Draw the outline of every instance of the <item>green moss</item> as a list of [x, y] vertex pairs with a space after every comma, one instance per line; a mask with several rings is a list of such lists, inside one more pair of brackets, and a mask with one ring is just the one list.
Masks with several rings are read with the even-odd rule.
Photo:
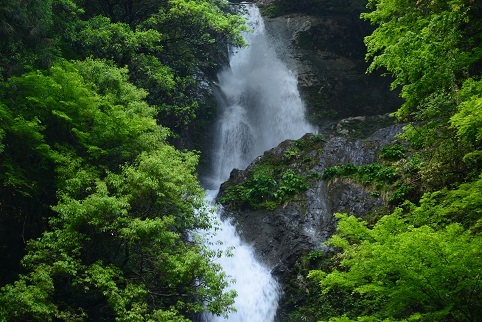
[[294, 142], [294, 146], [300, 149], [307, 150], [305, 149], [315, 148], [320, 143], [324, 143], [325, 139], [323, 135], [319, 134], [318, 135], [314, 135], [310, 137], [307, 139], [301, 140], [297, 140]]
[[322, 179], [329, 180], [336, 177], [347, 178], [352, 178], [364, 184], [370, 185], [381, 186], [395, 182], [399, 175], [398, 171], [395, 167], [378, 163], [365, 164], [360, 166], [356, 166], [350, 163], [343, 165], [330, 167], [325, 170], [322, 175]]
[[386, 146], [381, 149], [379, 155], [383, 161], [379, 164], [378, 162], [356, 166], [350, 163], [326, 168], [320, 177], [325, 180], [331, 180], [337, 178], [349, 178], [364, 185], [371, 191], [370, 196], [375, 197], [383, 197], [389, 206], [395, 206], [403, 204], [407, 200], [415, 202], [421, 197], [421, 190], [419, 172], [421, 161], [417, 156], [406, 157], [407, 152], [405, 147], [399, 144]]

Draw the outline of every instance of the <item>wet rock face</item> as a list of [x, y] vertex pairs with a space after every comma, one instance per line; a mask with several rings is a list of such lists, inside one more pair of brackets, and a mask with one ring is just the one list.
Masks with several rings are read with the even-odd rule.
[[[266, 26], [270, 33], [285, 41], [280, 47], [280, 54], [290, 61], [294, 72], [298, 74], [299, 88], [306, 105], [309, 119], [323, 130], [331, 126], [334, 122], [348, 117], [361, 116], [369, 116], [393, 112], [400, 104], [398, 93], [390, 92], [389, 87], [391, 80], [376, 73], [367, 75], [366, 70], [368, 65], [365, 61], [366, 48], [363, 42], [364, 37], [370, 33], [372, 27], [359, 18], [360, 11], [354, 11], [347, 6], [344, 13], [343, 5], [336, 10], [330, 10], [331, 6], [326, 6], [326, 11], [318, 11], [314, 14], [300, 13], [289, 14], [265, 20]], [[340, 4], [344, 1], [331, 1]]]
[[[239, 234], [247, 243], [252, 244], [261, 261], [273, 268], [273, 272], [281, 282], [290, 278], [290, 268], [299, 258], [301, 254], [311, 250], [323, 248], [322, 242], [326, 241], [334, 232], [336, 228], [336, 223], [333, 214], [337, 212], [345, 212], [362, 217], [384, 206], [383, 201], [379, 197], [374, 197], [363, 187], [347, 179], [333, 180], [328, 182], [321, 179], [311, 179], [308, 189], [291, 200], [278, 207], [274, 211], [245, 209], [234, 209], [226, 204], [223, 215], [230, 218], [236, 223]], [[402, 126], [391, 126], [376, 132], [367, 139], [357, 139], [345, 137], [336, 137], [326, 140], [322, 148], [315, 151], [307, 151], [310, 155], [316, 157], [316, 162], [308, 169], [304, 170], [305, 174], [315, 172], [321, 175], [327, 167], [348, 163], [359, 165], [376, 161], [379, 149], [390, 142], [396, 133], [400, 132]], [[293, 146], [293, 141], [285, 141], [275, 148], [266, 152], [245, 170], [233, 170], [230, 178], [221, 188], [220, 197], [227, 186], [244, 182], [247, 178], [246, 172], [252, 167], [262, 163], [266, 159], [284, 158], [285, 152]], [[300, 140], [309, 140], [311, 135], [307, 135]]]

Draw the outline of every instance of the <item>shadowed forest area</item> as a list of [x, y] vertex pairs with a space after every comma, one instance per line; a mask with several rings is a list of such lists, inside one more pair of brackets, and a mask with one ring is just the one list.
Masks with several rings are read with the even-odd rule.
[[175, 149], [173, 143], [204, 107], [201, 103], [206, 90], [201, 83], [219, 64], [228, 44], [243, 45], [240, 33], [244, 28], [242, 17], [230, 12], [227, 2], [178, 0], [170, 1], [95, 1], [45, 0], [35, 1], [7, 0], [0, 7], [0, 180], [0, 285], [0, 321], [106, 320], [187, 321], [205, 309], [219, 315], [230, 311], [234, 293], [225, 291], [227, 281], [220, 267], [212, 261], [217, 256], [196, 239], [192, 232], [211, 225], [203, 208], [203, 192], [197, 180], [198, 152]]

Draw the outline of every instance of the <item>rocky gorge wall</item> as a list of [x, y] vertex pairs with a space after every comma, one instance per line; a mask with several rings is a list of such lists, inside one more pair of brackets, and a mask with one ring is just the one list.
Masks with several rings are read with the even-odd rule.
[[282, 7], [280, 15], [274, 14], [272, 18], [266, 17], [265, 23], [267, 28], [272, 35], [285, 41], [280, 47], [280, 54], [289, 61], [298, 77], [299, 90], [306, 104], [308, 120], [319, 126], [321, 131], [329, 131], [339, 120], [351, 117], [380, 115], [395, 111], [401, 103], [397, 93], [389, 91], [390, 77], [381, 77], [378, 73], [366, 74], [368, 64], [365, 60], [365, 47], [363, 40], [373, 29], [367, 22], [360, 20], [360, 14], [365, 7], [367, 1], [306, 0], [283, 6], [283, 1], [266, 1], [259, 3], [268, 14], [271, 7]]
[[[305, 175], [310, 172], [321, 175], [327, 167], [349, 163], [356, 165], [375, 162], [380, 148], [390, 143], [401, 129], [387, 114], [397, 109], [400, 103], [399, 95], [389, 90], [390, 79], [373, 74], [367, 76], [363, 38], [369, 31], [369, 26], [358, 17], [366, 2], [362, 0], [341, 1], [331, 0], [302, 0], [294, 4], [290, 2], [262, 0], [257, 3], [267, 12], [275, 5], [286, 11], [273, 17], [265, 17], [265, 25], [271, 35], [281, 40], [277, 49], [279, 55], [289, 62], [298, 77], [298, 86], [305, 103], [310, 120], [319, 127], [319, 131], [326, 139], [321, 146], [302, 143], [311, 140], [309, 135], [296, 142], [287, 140], [257, 159], [245, 170], [233, 170], [230, 179], [221, 187], [220, 199], [226, 186], [239, 184], [246, 181], [250, 169], [269, 160], [282, 160], [295, 143], [303, 148], [287, 167]], [[328, 182], [321, 180], [310, 181], [309, 189], [300, 196], [297, 202], [288, 202], [272, 211], [234, 209], [225, 204], [225, 215], [234, 219], [243, 238], [254, 245], [263, 261], [276, 269], [276, 273], [282, 277], [302, 250], [317, 249], [334, 232], [336, 225], [333, 214], [337, 212], [347, 212], [361, 216], [384, 206], [381, 198], [375, 198], [363, 187], [347, 180]], [[312, 160], [309, 165], [300, 165], [300, 158]]]
[[[266, 152], [258, 158], [245, 170], [233, 170], [229, 180], [222, 185], [218, 198], [222, 200], [227, 188], [246, 182], [252, 169], [258, 166], [264, 166], [284, 164], [285, 169], [292, 169], [301, 175], [310, 179], [306, 190], [280, 205], [273, 210], [255, 209], [228, 204], [224, 205], [223, 216], [233, 220], [242, 239], [255, 248], [260, 261], [272, 268], [275, 275], [283, 287], [296, 278], [293, 268], [302, 255], [314, 250], [324, 249], [323, 243], [333, 234], [336, 228], [336, 220], [332, 214], [339, 212], [344, 212], [363, 217], [368, 214], [384, 209], [385, 201], [378, 194], [372, 194], [371, 190], [349, 179], [322, 180], [321, 175], [326, 168], [349, 163], [357, 166], [377, 161], [380, 148], [393, 142], [395, 135], [401, 131], [401, 125], [393, 125], [377, 131], [367, 138], [361, 139], [351, 138], [341, 134], [314, 144], [313, 143], [314, 134], [308, 134], [299, 140], [290, 140], [282, 142], [279, 146]], [[281, 304], [280, 316], [284, 314]], [[281, 317], [278, 321], [287, 321]], [[296, 155], [290, 152], [296, 150]]]
[[403, 125], [399, 124], [387, 126], [377, 130], [372, 133], [365, 131], [368, 136], [353, 137], [357, 133], [352, 130], [355, 121], [360, 127], [367, 120], [366, 116], [343, 120], [336, 125], [332, 136], [327, 138], [321, 135], [307, 134], [298, 140], [287, 140], [257, 158], [244, 170], [235, 169], [231, 172], [229, 180], [222, 184], [218, 196], [218, 201], [222, 201], [227, 189], [243, 184], [251, 178], [255, 167], [277, 168], [276, 173], [292, 170], [307, 179], [307, 189], [273, 209], [257, 209], [237, 203], [223, 203], [223, 217], [229, 218], [234, 222], [241, 237], [257, 251], [260, 261], [273, 268], [274, 274], [283, 279], [290, 277], [290, 268], [304, 252], [323, 248], [323, 244], [336, 230], [336, 220], [333, 215], [339, 212], [344, 212], [362, 217], [386, 208], [386, 201], [380, 195], [372, 193], [373, 189], [349, 179], [323, 180], [322, 175], [327, 168], [349, 164], [359, 166], [381, 161], [379, 154], [381, 148], [397, 141], [396, 137], [402, 130]]
[[[229, 180], [221, 186], [218, 200], [222, 200], [228, 188], [242, 184], [248, 180], [252, 169], [258, 166], [280, 165], [308, 178], [308, 188], [272, 210], [260, 209], [224, 203], [224, 216], [233, 219], [242, 239], [253, 246], [262, 262], [273, 268], [273, 273], [284, 288], [294, 280], [303, 280], [293, 268], [303, 254], [324, 248], [323, 244], [336, 230], [335, 212], [345, 212], [361, 217], [383, 209], [386, 205], [385, 200], [365, 187], [348, 179], [324, 180], [320, 178], [325, 168], [349, 163], [359, 165], [377, 162], [380, 148], [395, 141], [395, 135], [401, 131], [401, 125], [393, 125], [393, 120], [387, 116], [401, 105], [397, 94], [389, 91], [390, 79], [375, 74], [367, 75], [363, 39], [369, 32], [370, 27], [359, 19], [360, 6], [349, 6], [343, 1], [313, 1], [319, 5], [311, 12], [304, 7], [300, 11], [291, 5], [291, 11], [265, 19], [266, 28], [273, 36], [283, 40], [277, 49], [279, 55], [289, 62], [297, 76], [299, 89], [305, 103], [309, 120], [318, 127], [324, 139], [320, 141], [314, 140], [314, 136], [309, 134], [297, 141], [286, 141], [258, 158], [245, 170], [233, 170]], [[282, 300], [277, 321], [289, 321], [286, 302]], [[277, 1], [264, 1], [260, 5], [269, 8]]]

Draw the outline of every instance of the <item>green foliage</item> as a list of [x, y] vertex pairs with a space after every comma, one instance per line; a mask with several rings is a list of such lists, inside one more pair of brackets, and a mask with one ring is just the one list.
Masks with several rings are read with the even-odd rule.
[[466, 228], [470, 228], [476, 230], [480, 230], [480, 226], [482, 217], [482, 180], [480, 177], [477, 181], [465, 183], [454, 189], [450, 189], [446, 188], [442, 190], [430, 193], [426, 193], [420, 201], [420, 206], [412, 208], [413, 220], [417, 225], [432, 225], [438, 227], [444, 227], [452, 223], [462, 223]]
[[480, 300], [482, 293], [480, 282], [481, 247], [482, 240], [480, 236], [475, 236], [458, 224], [451, 224], [440, 230], [435, 230], [428, 226], [415, 227], [406, 222], [397, 212], [379, 220], [377, 224], [371, 229], [361, 220], [341, 214], [337, 215], [339, 222], [337, 234], [328, 241], [332, 246], [340, 248], [340, 268], [327, 273], [320, 271], [312, 271], [309, 276], [319, 280], [323, 293], [327, 294], [336, 289], [347, 289], [358, 293], [368, 302], [377, 306], [372, 317], [381, 320], [388, 318], [423, 320], [479, 320], [481, 311]]
[[364, 39], [368, 49], [367, 58], [371, 60], [369, 71], [380, 68], [388, 71], [394, 78], [392, 88], [401, 88], [401, 95], [405, 101], [401, 108], [395, 113], [400, 120], [417, 122], [406, 127], [403, 137], [416, 149], [424, 149], [420, 155], [425, 160], [420, 169], [426, 189], [437, 190], [453, 182], [476, 179], [481, 168], [476, 165], [479, 156], [474, 151], [473, 139], [468, 140], [462, 136], [473, 136], [467, 130], [479, 123], [475, 107], [480, 91], [476, 85], [480, 75], [479, 65], [482, 58], [480, 47], [480, 35], [482, 28], [479, 18], [482, 8], [479, 2], [467, 0], [426, 2], [413, 0], [400, 2], [388, 0], [371, 0], [368, 6], [373, 11], [362, 14], [362, 18], [369, 20], [376, 28], [372, 34]]
[[397, 161], [401, 159], [405, 156], [406, 149], [403, 145], [399, 144], [395, 144], [393, 145], [388, 145], [381, 148], [380, 152], [380, 156], [383, 160], [390, 161]]
[[411, 156], [406, 156], [408, 149], [399, 143], [385, 146], [380, 149], [379, 155], [383, 162], [378, 164], [378, 162], [356, 166], [350, 163], [326, 168], [322, 174], [321, 178], [325, 180], [332, 180], [336, 178], [348, 178], [362, 184], [371, 191], [370, 195], [375, 198], [382, 197], [386, 202], [388, 206], [401, 205], [407, 200], [414, 202], [418, 201], [423, 192], [420, 181], [420, 174], [423, 163], [422, 159], [411, 151]]
[[464, 84], [458, 95], [461, 103], [457, 106], [457, 110], [450, 120], [451, 126], [455, 128], [457, 137], [467, 148], [463, 153], [462, 160], [463, 164], [472, 171], [471, 175], [476, 176], [482, 170], [481, 166], [482, 162], [482, 116], [481, 112], [482, 104], [482, 81], [472, 79], [468, 79]]
[[[337, 321], [477, 321], [482, 318], [480, 273], [481, 259], [481, 163], [480, 70], [482, 55], [480, 44], [482, 25], [479, 19], [482, 7], [480, 2], [468, 0], [442, 1], [420, 1], [368, 0], [370, 11], [361, 15], [375, 26], [374, 32], [366, 38], [367, 58], [372, 61], [368, 71], [383, 69], [393, 76], [392, 88], [399, 88], [405, 102], [395, 114], [400, 121], [410, 121], [399, 138], [408, 142], [382, 148], [379, 155], [383, 163], [355, 167], [349, 164], [326, 169], [322, 178], [348, 177], [365, 184], [376, 185], [376, 194], [386, 198], [389, 203], [399, 205], [392, 213], [374, 221], [371, 214], [366, 221], [347, 215], [338, 215], [338, 231], [327, 243], [335, 250], [331, 266], [323, 265], [310, 271], [309, 276], [320, 284], [319, 308], [310, 306], [298, 312], [312, 312], [322, 320]], [[333, 304], [341, 293], [352, 295], [353, 304], [337, 311]]]
[[[474, 19], [472, 8], [476, 6], [472, 1], [462, 0], [448, 2], [444, 1], [425, 2], [411, 1], [397, 2], [389, 0], [371, 0], [368, 7], [376, 9], [371, 12], [362, 14], [362, 18], [366, 19], [379, 27], [372, 34], [365, 39], [368, 51], [367, 57], [373, 59], [369, 70], [382, 67], [386, 68], [394, 77], [393, 87], [402, 86], [401, 96], [406, 100], [403, 106], [396, 114], [401, 118], [406, 118], [412, 113], [418, 113], [423, 118], [425, 112], [422, 108], [429, 107], [430, 103], [446, 93], [454, 93], [459, 82], [458, 77], [464, 73], [469, 66], [480, 57], [471, 53], [474, 35], [466, 35], [465, 25], [470, 19]], [[436, 113], [439, 117], [448, 110], [440, 108]], [[448, 108], [454, 107], [452, 103]]]
[[92, 0], [81, 4], [85, 12], [85, 15], [89, 17], [97, 15], [107, 16], [115, 22], [123, 22], [128, 24], [131, 26], [135, 26], [150, 16], [158, 11], [160, 6], [164, 6], [166, 1], [148, 0], [139, 0], [135, 1], [129, 0], [118, 0], [113, 3], [102, 0]]
[[[401, 95], [406, 101], [396, 114], [401, 119], [419, 120], [424, 122], [407, 128], [406, 138], [417, 148], [427, 148], [426, 159], [431, 161], [426, 163], [424, 172], [433, 176], [428, 179], [441, 186], [452, 180], [460, 180], [460, 178], [454, 178], [454, 174], [468, 171], [462, 168], [441, 170], [438, 164], [446, 164], [451, 159], [456, 160], [465, 154], [465, 146], [455, 142], [447, 146], [439, 141], [454, 141], [453, 133], [448, 128], [448, 121], [455, 112], [459, 101], [457, 92], [466, 79], [471, 77], [472, 66], [482, 59], [481, 50], [477, 48], [480, 26], [477, 18], [481, 8], [477, 2], [463, 0], [446, 2], [438, 1], [431, 2], [409, 1], [399, 3], [392, 1], [369, 1], [369, 7], [374, 10], [361, 16], [370, 21], [378, 28], [365, 39], [368, 49], [367, 58], [372, 59], [370, 70], [378, 68], [386, 68], [394, 77], [393, 87], [401, 87]], [[436, 183], [438, 177], [445, 178], [441, 183]], [[453, 164], [463, 164], [459, 160]]]
[[45, 0], [31, 1], [7, 0], [2, 2], [0, 13], [0, 64], [0, 73], [5, 78], [38, 68], [47, 68], [59, 57], [61, 44], [60, 40], [62, 33], [72, 29], [70, 25], [75, 18], [82, 10], [78, 8], [76, 4], [70, 0]]
[[237, 14], [230, 13], [226, 1], [210, 1], [172, 0], [159, 3], [151, 1], [142, 1], [138, 2], [126, 1], [125, 6], [120, 3], [106, 5], [97, 1], [87, 4], [86, 19], [75, 24], [75, 32], [65, 35], [65, 41], [70, 44], [78, 55], [83, 58], [91, 56], [112, 60], [120, 67], [127, 66], [134, 84], [149, 91], [148, 99], [149, 103], [158, 107], [158, 117], [160, 122], [180, 134], [196, 117], [202, 107], [199, 103], [205, 101], [206, 89], [202, 87], [200, 80], [204, 78], [204, 74], [210, 74], [219, 67], [219, 62], [227, 44], [244, 45], [240, 32], [245, 29], [243, 19]]
[[113, 23], [109, 17], [100, 16], [96, 16], [88, 21], [80, 22], [79, 28], [80, 32], [76, 36], [84, 49], [96, 57], [109, 59], [114, 61], [121, 66], [130, 62], [139, 51], [162, 51], [162, 46], [158, 43], [162, 35], [157, 31], [152, 29], [142, 30], [132, 30], [128, 24], [119, 22]]
[[56, 0], [27, 1], [7, 0], [0, 8], [0, 211], [0, 254], [5, 264], [0, 267], [0, 320], [63, 320], [72, 321], [89, 319], [135, 321], [145, 320], [182, 321], [203, 310], [225, 315], [231, 308], [235, 293], [223, 291], [227, 285], [225, 275], [212, 260], [217, 255], [205, 249], [192, 232], [210, 225], [203, 211], [203, 193], [196, 179], [197, 153], [178, 151], [166, 143], [171, 132], [157, 123], [169, 125], [175, 132], [186, 128], [204, 106], [201, 79], [217, 67], [227, 44], [243, 44], [240, 32], [245, 29], [243, 19], [230, 11], [226, 1], [183, 1], [122, 0], [117, 2]]
[[135, 1], [127, 0], [110, 3], [103, 1], [90, 1], [54, 0], [28, 1], [8, 0], [0, 10], [0, 71], [5, 78], [41, 68], [49, 68], [58, 58], [83, 59], [90, 57], [112, 60], [120, 68], [127, 67], [133, 83], [147, 91], [149, 104], [159, 107], [158, 117], [162, 124], [180, 132], [199, 115], [207, 94], [200, 81], [206, 73], [211, 75], [219, 68], [227, 44], [243, 45], [241, 31], [245, 30], [244, 21], [239, 14], [231, 13], [227, 2], [221, 0], [207, 1], [176, 0], [156, 2], [151, 0]]
[[476, 81], [473, 79], [468, 79], [464, 84], [462, 89], [459, 93], [459, 95], [461, 102], [458, 106], [458, 111], [451, 117], [451, 123], [457, 130], [458, 136], [474, 146], [474, 148], [480, 148], [480, 142], [482, 139], [482, 115], [481, 111], [482, 103], [482, 81]]
[[399, 173], [396, 168], [378, 163], [365, 164], [360, 166], [356, 166], [350, 163], [348, 163], [341, 166], [336, 166], [330, 167], [324, 170], [322, 177], [325, 180], [330, 180], [336, 177], [348, 178], [352, 178], [365, 184], [369, 184], [377, 186], [393, 183], [399, 175]]
[[289, 160], [298, 156], [299, 152], [295, 147], [293, 147], [285, 151], [284, 156], [285, 159]]
[[396, 190], [389, 194], [388, 201], [391, 204], [396, 204], [394, 205], [402, 204], [405, 200], [409, 200], [410, 198], [409, 197], [410, 193], [414, 190], [413, 186], [401, 184], [403, 185], [399, 186]]
[[[482, 215], [480, 211], [481, 207], [481, 183], [480, 179], [463, 184], [453, 189], [447, 189], [425, 194], [418, 205], [406, 202], [390, 215], [383, 217], [371, 227], [368, 223], [352, 216], [339, 215], [338, 232], [328, 242], [340, 252], [334, 256], [335, 266], [312, 269], [310, 276], [321, 283], [324, 301], [335, 301], [340, 291], [360, 294], [355, 305], [338, 311], [332, 311], [333, 306], [325, 307], [326, 311], [317, 311], [320, 316], [330, 317], [348, 315], [340, 319], [357, 321], [365, 319], [382, 320], [428, 320], [441, 321], [449, 319], [472, 321], [480, 319], [481, 308], [474, 299], [482, 295], [479, 283], [479, 272], [475, 267], [481, 264], [479, 251], [481, 240], [480, 235]], [[411, 188], [407, 186], [402, 186], [390, 198], [398, 197], [401, 203], [405, 198], [402, 190]], [[361, 304], [366, 310], [357, 309]]]
[[[66, 149], [76, 149], [74, 153], [90, 162], [100, 162], [108, 168], [114, 169], [123, 162], [130, 160], [147, 146], [137, 140], [140, 135], [154, 131], [157, 127], [153, 117], [155, 110], [143, 101], [146, 94], [127, 83], [126, 70], [120, 70], [104, 62], [88, 60], [72, 64], [64, 62], [53, 67], [48, 74], [37, 72], [27, 74], [19, 78], [13, 77], [7, 84], [3, 97], [13, 113], [12, 117], [17, 120], [10, 129], [9, 146], [17, 148], [8, 151], [12, 155], [22, 153], [23, 157], [32, 154], [45, 159], [52, 163], [69, 161], [65, 159]], [[18, 148], [30, 141], [32, 152], [22, 151]], [[33, 131], [28, 142], [18, 134], [26, 131]], [[25, 167], [32, 166], [31, 161], [27, 160]], [[166, 135], [161, 133], [160, 140]], [[6, 172], [8, 177], [14, 178]]]
[[[309, 171], [317, 162], [317, 158], [316, 156], [322, 152], [325, 141], [324, 135], [309, 135], [294, 141], [292, 145], [286, 149], [283, 155], [283, 160], [273, 160], [273, 165], [283, 168], [284, 167], [296, 164], [298, 169], [304, 171]], [[315, 172], [311, 172], [307, 175], [313, 179], [319, 178], [319, 173]]]
[[249, 207], [255, 209], [263, 208], [272, 211], [282, 204], [293, 199], [302, 192], [308, 190], [308, 180], [316, 180], [320, 178], [320, 174], [314, 171], [310, 171], [316, 164], [318, 159], [317, 156], [322, 150], [325, 140], [322, 135], [312, 135], [310, 134], [298, 140], [292, 141], [286, 141], [282, 151], [280, 152], [270, 152], [266, 153], [262, 160], [252, 167], [248, 168], [246, 175], [246, 179], [241, 182], [231, 183], [220, 196], [220, 201], [233, 207]]
[[[52, 4], [52, 0], [33, 1], [28, 1], [24, 4], [17, 0], [4, 1], [0, 10], [0, 40], [0, 71], [3, 77], [22, 70], [26, 66], [36, 63], [40, 59], [46, 58], [52, 53], [46, 53], [50, 48], [42, 44], [42, 40], [46, 35], [53, 22], [51, 8]], [[31, 52], [38, 49], [38, 53]]]
[[[232, 307], [234, 292], [225, 292], [227, 281], [219, 266], [212, 261], [216, 254], [204, 248], [192, 234], [196, 230], [210, 226], [203, 211], [203, 192], [196, 179], [197, 153], [178, 151], [166, 143], [170, 131], [157, 125], [156, 117], [174, 129], [178, 126], [184, 128], [196, 117], [202, 98], [200, 79], [220, 62], [219, 56], [228, 43], [242, 44], [241, 32], [244, 22], [239, 15], [230, 13], [226, 1], [151, 1], [83, 2], [63, 0], [21, 1], [9, 0], [0, 7], [0, 164], [0, 252], [5, 263], [0, 270], [0, 320], [75, 320], [98, 319], [128, 321], [187, 321], [187, 317], [205, 310], [225, 315]], [[17, 266], [23, 256], [22, 269]], [[136, 88], [129, 80], [142, 88]]]
[[246, 205], [255, 209], [264, 208], [269, 210], [273, 210], [281, 204], [295, 196], [299, 193], [304, 191], [308, 188], [306, 180], [303, 176], [298, 174], [291, 169], [280, 172], [275, 168], [267, 166], [257, 166], [252, 169], [250, 177], [243, 183], [238, 185], [232, 186], [227, 188], [224, 194], [221, 198], [221, 203], [232, 204], [236, 204], [239, 206]]
[[[225, 291], [227, 281], [219, 266], [212, 261], [218, 255], [186, 236], [196, 230], [210, 226], [203, 209], [203, 192], [196, 178], [197, 154], [190, 152], [181, 152], [166, 143], [168, 131], [157, 125], [154, 116], [156, 111], [144, 101], [147, 94], [129, 83], [126, 69], [120, 69], [104, 61], [90, 59], [72, 62], [60, 61], [48, 71], [28, 73], [20, 77], [13, 77], [3, 84], [0, 109], [3, 151], [0, 155], [2, 205], [31, 215], [18, 219], [16, 212], [2, 213], [3, 227], [18, 220], [27, 220], [34, 225], [48, 219], [48, 227], [35, 239], [30, 240], [22, 261], [23, 271], [14, 281], [3, 286], [0, 292], [0, 320], [55, 320], [116, 319], [125, 321], [163, 319], [186, 321], [185, 317], [206, 310], [223, 315], [231, 309], [234, 293]], [[10, 243], [9, 234], [2, 234], [2, 245]], [[38, 209], [36, 213], [30, 214], [30, 207]]]

